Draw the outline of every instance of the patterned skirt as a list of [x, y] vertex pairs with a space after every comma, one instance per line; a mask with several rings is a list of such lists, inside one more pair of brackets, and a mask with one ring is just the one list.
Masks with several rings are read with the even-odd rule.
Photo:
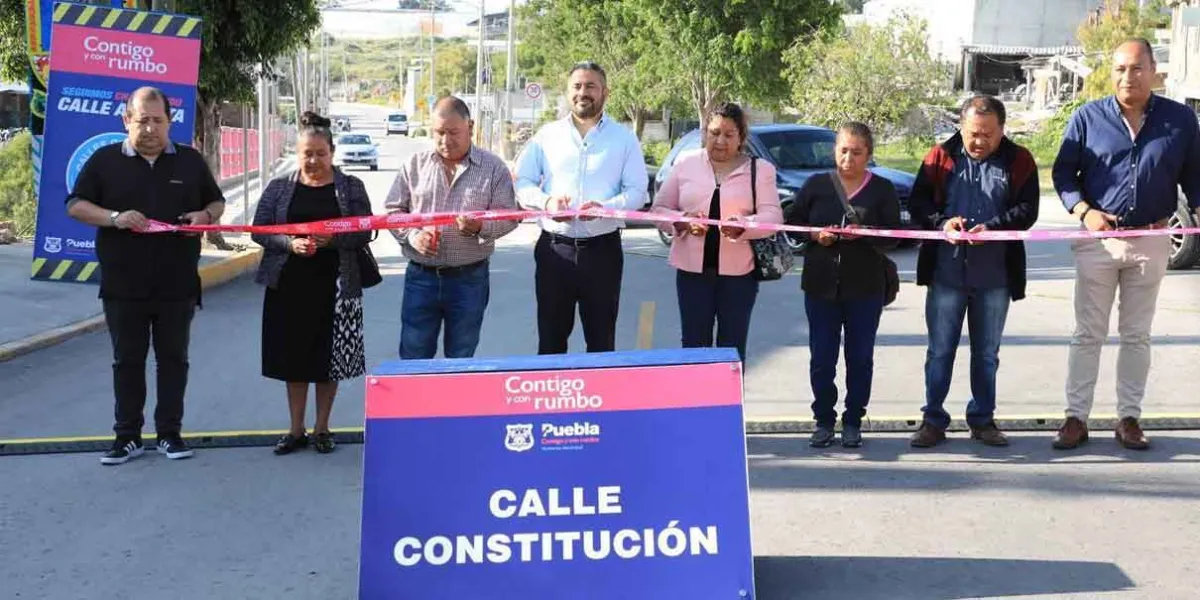
[[264, 297], [262, 324], [262, 372], [265, 377], [288, 382], [323, 383], [341, 381], [365, 374], [363, 300], [342, 295], [338, 288], [338, 268], [335, 254], [331, 259], [323, 260], [319, 257], [302, 260], [289, 260], [282, 271], [277, 288], [267, 288]]

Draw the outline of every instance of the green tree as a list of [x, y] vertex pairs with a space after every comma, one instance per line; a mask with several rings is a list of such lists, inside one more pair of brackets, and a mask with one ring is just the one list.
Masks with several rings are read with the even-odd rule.
[[862, 13], [866, 0], [839, 0], [841, 4], [845, 7], [846, 12], [852, 14], [858, 14]]
[[797, 43], [805, 43], [818, 38], [818, 32], [838, 26], [843, 6], [824, 0], [742, 0], [734, 2], [715, 2], [711, 0], [634, 0], [655, 32], [653, 44], [642, 44], [639, 49], [652, 49], [662, 73], [671, 74], [665, 80], [686, 91], [698, 118], [702, 121], [720, 101], [736, 99], [766, 108], [777, 108], [789, 95], [789, 86], [783, 75], [785, 50]]
[[321, 21], [316, 0], [276, 0], [269, 2], [254, 0], [176, 0], [174, 10], [180, 13], [200, 16], [203, 20], [202, 49], [196, 105], [195, 131], [197, 146], [202, 149], [214, 172], [219, 169], [219, 111], [223, 102], [253, 102], [259, 69], [271, 79], [279, 79], [282, 75], [276, 68], [276, 58], [305, 46]]
[[[255, 97], [256, 76], [260, 68], [272, 79], [280, 76], [275, 67], [276, 58], [304, 46], [321, 21], [316, 0], [276, 0], [269, 2], [254, 0], [156, 0], [155, 6], [180, 13], [198, 16], [203, 19], [202, 46], [195, 119], [196, 142], [215, 171], [219, 165], [219, 109], [223, 102], [252, 102]], [[0, 0], [0, 74], [6, 79], [22, 81], [27, 78], [27, 51], [25, 41], [24, 0]], [[151, 8], [151, 1], [141, 0], [140, 7]]]
[[12, 220], [15, 225], [15, 233], [22, 238], [33, 233], [36, 218], [36, 204], [34, 200], [33, 173], [30, 150], [32, 138], [27, 131], [14, 138], [0, 149], [0, 221]]
[[1162, 0], [1149, 0], [1139, 10], [1139, 0], [1110, 0], [1087, 19], [1080, 27], [1077, 35], [1086, 53], [1085, 64], [1093, 71], [1086, 77], [1083, 94], [1086, 99], [1096, 99], [1113, 93], [1111, 78], [1113, 49], [1124, 40], [1133, 37], [1153, 39], [1155, 30], [1167, 26], [1171, 19]]
[[26, 81], [29, 76], [29, 69], [27, 37], [25, 26], [25, 16], [26, 0], [0, 0], [0, 80], [9, 81]]
[[519, 9], [520, 47], [520, 63], [526, 75], [542, 81], [546, 87], [565, 89], [566, 74], [573, 64], [585, 60], [597, 61], [605, 70], [609, 80], [610, 94], [606, 108], [608, 112], [633, 123], [635, 132], [640, 136], [646, 113], [665, 107], [679, 94], [672, 86], [669, 74], [663, 68], [663, 55], [655, 29], [649, 21], [650, 13], [638, 2], [615, 0], [531, 0]]
[[786, 76], [791, 85], [791, 100], [803, 122], [831, 126], [849, 120], [863, 121], [876, 130], [900, 124], [910, 112], [924, 104], [933, 104], [945, 100], [950, 90], [950, 66], [941, 63], [931, 56], [927, 44], [927, 25], [923, 20], [908, 14], [901, 14], [878, 26], [864, 24], [848, 28], [840, 33], [794, 44], [785, 54]]

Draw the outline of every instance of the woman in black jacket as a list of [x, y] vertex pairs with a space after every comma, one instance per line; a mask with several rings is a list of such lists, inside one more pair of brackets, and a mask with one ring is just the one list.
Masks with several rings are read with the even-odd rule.
[[[316, 417], [312, 444], [319, 453], [329, 453], [336, 447], [328, 424], [339, 381], [361, 376], [365, 371], [362, 287], [358, 253], [371, 242], [369, 231], [331, 235], [298, 236], [254, 234], [252, 239], [266, 249], [255, 280], [265, 286], [262, 327], [262, 375], [286, 382], [291, 428], [276, 444], [275, 454], [287, 454], [309, 445], [305, 417], [309, 384], [315, 387]], [[363, 182], [331, 166], [334, 149], [329, 119], [310, 113], [303, 114], [295, 148], [300, 167], [296, 172], [272, 180], [264, 191], [256, 209], [254, 225], [297, 223], [371, 214], [371, 205]]]
[[[842, 417], [842, 442], [845, 447], [861, 446], [861, 423], [870, 397], [875, 339], [885, 301], [886, 278], [884, 250], [895, 245], [895, 239], [819, 231], [812, 234], [812, 243], [806, 245], [802, 284], [809, 327], [810, 381], [814, 397], [812, 408], [817, 427], [809, 442], [814, 447], [827, 447], [834, 444], [838, 390], [834, 379], [844, 330], [846, 374], [845, 410]], [[896, 189], [886, 178], [874, 176], [866, 169], [873, 154], [873, 135], [865, 124], [850, 122], [839, 127], [835, 149], [836, 171], [810, 177], [785, 212], [787, 224], [823, 227], [854, 227], [895, 228], [900, 227], [900, 209]]]

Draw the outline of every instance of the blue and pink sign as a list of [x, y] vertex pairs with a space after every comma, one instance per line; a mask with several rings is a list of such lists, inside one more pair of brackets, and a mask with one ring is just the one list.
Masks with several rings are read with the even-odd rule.
[[[33, 278], [95, 281], [96, 269], [80, 267], [95, 260], [95, 229], [67, 217], [64, 203], [85, 163], [98, 148], [126, 139], [123, 121], [128, 96], [139, 87], [153, 85], [165, 91], [171, 105], [171, 137], [176, 143], [191, 144], [193, 139], [196, 86], [199, 70], [201, 21], [194, 17], [59, 2], [54, 6], [44, 144], [38, 196], [39, 200]], [[62, 277], [77, 272], [79, 277]]]
[[741, 367], [732, 350], [693, 349], [497, 359], [401, 361], [381, 366], [367, 381], [359, 599], [488, 598], [492, 600], [542, 598], [659, 600], [669, 598], [741, 600], [754, 597]]

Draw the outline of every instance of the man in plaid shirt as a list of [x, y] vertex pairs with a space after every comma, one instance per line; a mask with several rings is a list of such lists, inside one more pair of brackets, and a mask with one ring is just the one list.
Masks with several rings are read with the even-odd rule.
[[[497, 239], [516, 229], [517, 221], [482, 221], [460, 215], [455, 225], [392, 230], [408, 261], [402, 305], [402, 324], [399, 351], [401, 359], [425, 359], [434, 357], [443, 321], [446, 329], [443, 354], [447, 358], [473, 357], [478, 344], [484, 315], [490, 297], [489, 262]], [[417, 153], [402, 165], [385, 202], [389, 213], [467, 212], [516, 209], [515, 194], [510, 170], [501, 158], [471, 144], [474, 124], [465, 102], [449, 95], [436, 102], [430, 127], [435, 149]]]

